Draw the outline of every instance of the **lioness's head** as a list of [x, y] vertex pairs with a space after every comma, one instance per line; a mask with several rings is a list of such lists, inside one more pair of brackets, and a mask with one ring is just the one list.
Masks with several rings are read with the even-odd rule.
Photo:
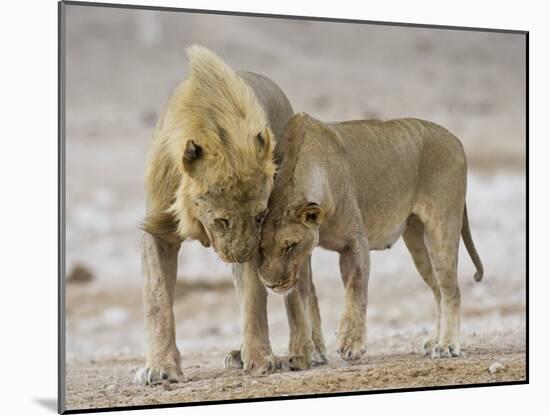
[[275, 140], [269, 127], [266, 116], [253, 91], [241, 78], [218, 57], [206, 49], [195, 46], [187, 49], [191, 66], [191, 74], [182, 86], [175, 101], [176, 108], [169, 109], [175, 114], [171, 123], [167, 122], [172, 131], [171, 150], [175, 163], [181, 171], [181, 179], [171, 211], [178, 220], [178, 232], [185, 237], [192, 233], [190, 229], [201, 228], [207, 235], [210, 243], [225, 262], [246, 262], [258, 249], [261, 228], [266, 212], [268, 199], [272, 189], [275, 166], [273, 159]]
[[278, 293], [284, 293], [294, 287], [298, 281], [298, 273], [304, 260], [310, 255], [314, 247], [318, 245], [319, 235], [319, 227], [323, 219], [323, 208], [316, 203], [304, 201], [300, 203], [284, 206], [278, 213], [268, 214], [262, 230], [262, 238], [260, 244], [260, 256], [261, 260], [260, 271], [260, 279], [265, 286]]
[[260, 278], [265, 286], [279, 293], [284, 293], [291, 289], [298, 281], [298, 274], [305, 258], [309, 256], [319, 240], [319, 228], [323, 221], [326, 212], [320, 204], [323, 190], [319, 186], [315, 168], [311, 169], [299, 161], [299, 156], [308, 150], [302, 150], [306, 132], [315, 126], [316, 120], [305, 114], [301, 113], [293, 116], [287, 123], [284, 133], [285, 139], [288, 144], [287, 155], [282, 163], [269, 204], [269, 212], [263, 225], [260, 246]]

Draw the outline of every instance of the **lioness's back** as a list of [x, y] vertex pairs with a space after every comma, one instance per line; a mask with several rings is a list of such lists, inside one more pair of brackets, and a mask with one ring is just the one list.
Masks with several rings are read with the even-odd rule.
[[[377, 119], [355, 120], [329, 123], [346, 141], [353, 140], [366, 140], [372, 142], [383, 140], [384, 141], [405, 140], [420, 143], [424, 140], [435, 139], [455, 142], [460, 144], [459, 140], [446, 129], [439, 125], [429, 121], [415, 118], [396, 118], [398, 119], [382, 120]], [[366, 146], [370, 143], [362, 143]]]
[[398, 163], [401, 170], [407, 170], [407, 166], [414, 160], [421, 158], [423, 166], [435, 167], [442, 164], [456, 162], [461, 165], [465, 164], [464, 150], [458, 138], [440, 125], [420, 119], [412, 118], [401, 118], [384, 121], [380, 120], [358, 120], [330, 123], [330, 127], [337, 132], [347, 150], [351, 163], [363, 164], [372, 160], [371, 165], [377, 165], [385, 169], [392, 163]]

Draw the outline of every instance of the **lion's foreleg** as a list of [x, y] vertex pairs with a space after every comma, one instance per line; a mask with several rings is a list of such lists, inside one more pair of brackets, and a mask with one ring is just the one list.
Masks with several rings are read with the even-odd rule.
[[[243, 313], [243, 301], [244, 291], [243, 280], [241, 275], [242, 271], [240, 267], [234, 265], [232, 268], [233, 280], [240, 311], [242, 317]], [[242, 369], [244, 365], [241, 355], [241, 351], [242, 345], [238, 349], [230, 351], [224, 358], [224, 368], [235, 368]]]
[[143, 296], [147, 342], [146, 366], [137, 373], [135, 381], [145, 384], [155, 384], [164, 380], [177, 381], [182, 374], [180, 354], [176, 346], [175, 335], [175, 322], [173, 310], [174, 293], [177, 271], [177, 259], [180, 243], [170, 243], [145, 232], [142, 239], [142, 263], [144, 279]]
[[340, 254], [340, 268], [345, 288], [345, 309], [338, 327], [338, 346], [337, 351], [344, 360], [357, 360], [366, 352], [366, 316], [369, 268], [369, 252], [367, 240], [364, 236], [360, 236], [343, 251]]
[[245, 371], [253, 373], [270, 373], [281, 367], [282, 363], [280, 359], [273, 355], [269, 339], [267, 312], [267, 291], [259, 279], [257, 261], [253, 260], [245, 263], [233, 265], [233, 274], [238, 294], [238, 298], [240, 305], [242, 324], [242, 342], [240, 355]]

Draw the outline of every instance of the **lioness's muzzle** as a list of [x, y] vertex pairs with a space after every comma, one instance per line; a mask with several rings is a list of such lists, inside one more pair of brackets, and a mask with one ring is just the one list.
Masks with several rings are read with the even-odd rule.
[[260, 279], [264, 286], [272, 290], [277, 293], [285, 293], [296, 285], [297, 279], [295, 278], [281, 279], [277, 279], [272, 281], [264, 279], [261, 273], [259, 275]]

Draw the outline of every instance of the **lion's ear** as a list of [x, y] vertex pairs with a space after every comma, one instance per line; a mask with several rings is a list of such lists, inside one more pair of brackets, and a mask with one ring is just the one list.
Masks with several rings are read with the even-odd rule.
[[201, 146], [196, 144], [193, 140], [188, 140], [186, 144], [184, 152], [182, 161], [184, 170], [191, 175], [195, 172], [197, 165], [203, 157], [203, 150]]
[[272, 157], [273, 147], [274, 147], [273, 138], [270, 128], [266, 127], [263, 131], [258, 133], [254, 138], [254, 143], [258, 151], [260, 159], [267, 159]]
[[307, 204], [298, 211], [297, 215], [300, 221], [305, 225], [312, 228], [313, 227], [319, 226], [322, 222], [324, 218], [324, 211], [322, 207], [316, 203], [311, 202]]

